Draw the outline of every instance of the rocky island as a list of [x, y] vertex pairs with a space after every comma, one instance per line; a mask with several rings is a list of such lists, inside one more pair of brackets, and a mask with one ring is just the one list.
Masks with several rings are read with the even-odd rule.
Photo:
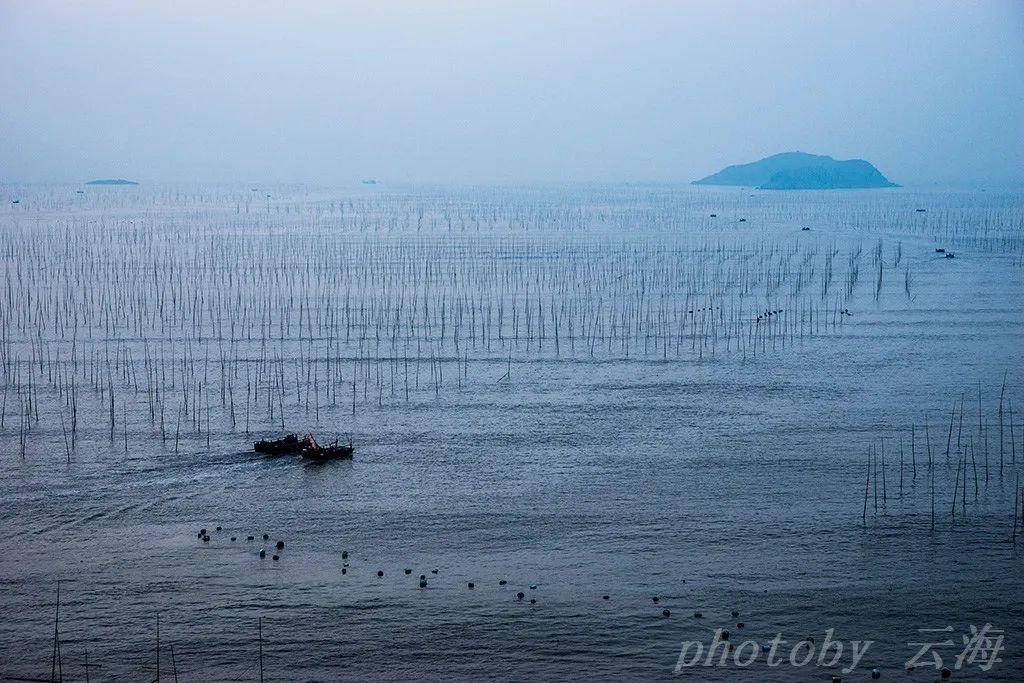
[[817, 155], [800, 152], [788, 152], [770, 156], [755, 162], [730, 166], [717, 173], [692, 182], [696, 185], [740, 186], [771, 190], [887, 188], [899, 186], [890, 181], [870, 163], [862, 159], [839, 160], [823, 155]]
[[119, 178], [117, 179], [99, 179], [91, 180], [85, 183], [87, 185], [138, 185], [137, 182]]

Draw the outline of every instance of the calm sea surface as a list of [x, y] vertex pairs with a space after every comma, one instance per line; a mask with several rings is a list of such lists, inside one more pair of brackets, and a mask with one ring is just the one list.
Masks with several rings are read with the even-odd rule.
[[[1015, 485], [1024, 463], [1024, 192], [1003, 189], [797, 193], [656, 186], [479, 189], [243, 187], [1, 187], [0, 192], [0, 380], [4, 403], [0, 450], [0, 677], [50, 679], [59, 583], [59, 665], [65, 680], [93, 680], [155, 680], [209, 680], [259, 680], [274, 680], [663, 679], [745, 681], [867, 680], [876, 666], [887, 679], [934, 681], [934, 667], [903, 672], [919, 641], [952, 642], [936, 649], [951, 669], [973, 624], [1003, 631], [1001, 659], [987, 673], [966, 662], [954, 680], [1022, 680], [1024, 670], [1024, 529], [1014, 530]], [[854, 672], [766, 665], [675, 668], [683, 640], [710, 642], [716, 628], [729, 629], [733, 643], [826, 638], [875, 642]], [[252, 441], [294, 431], [355, 443], [355, 459], [322, 464], [253, 454]]]

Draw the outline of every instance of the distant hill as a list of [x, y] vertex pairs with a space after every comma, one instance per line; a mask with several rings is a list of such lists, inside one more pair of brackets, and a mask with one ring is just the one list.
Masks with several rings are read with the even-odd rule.
[[124, 179], [96, 179], [84, 183], [87, 185], [138, 185], [137, 182]]
[[730, 166], [717, 173], [692, 182], [697, 185], [711, 185], [757, 187], [761, 189], [845, 189], [899, 187], [887, 179], [870, 163], [861, 159], [847, 160], [837, 160], [829, 156], [808, 154], [801, 152], [789, 152], [774, 155], [755, 162]]

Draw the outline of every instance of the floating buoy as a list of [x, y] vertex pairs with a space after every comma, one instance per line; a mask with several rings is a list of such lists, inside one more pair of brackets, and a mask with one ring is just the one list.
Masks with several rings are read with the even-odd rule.
[[694, 612], [693, 617], [696, 618], [702, 618], [702, 613], [698, 611], [699, 612]]
[[439, 570], [435, 568], [436, 569], [432, 569], [431, 572], [433, 574], [438, 574], [438, 572]]
[[207, 530], [205, 528], [201, 528], [199, 532], [199, 537], [201, 537], [207, 534]]
[[662, 611], [662, 615], [665, 617], [669, 617], [671, 613], [669, 609], [665, 609]]
[[474, 589], [475, 587], [475, 586], [474, 582], [468, 582], [468, 588], [470, 589]]
[[279, 560], [279, 556], [276, 554], [275, 553], [272, 557], [272, 560], [276, 561]]
[[208, 535], [204, 535], [203, 537], [203, 541], [205, 542], [209, 542], [210, 541], [210, 537]]
[[377, 572], [377, 576], [379, 577], [383, 577], [384, 576], [384, 572], [382, 570], [378, 570]]
[[652, 596], [652, 602], [655, 603], [655, 604], [659, 602], [659, 597], [657, 596]]
[[420, 579], [419, 584], [419, 588], [423, 588], [427, 587], [427, 581], [424, 579]]
[[738, 622], [735, 626], [739, 629], [741, 629], [745, 627], [745, 623], [743, 622]]
[[501, 580], [499, 580], [499, 585], [502, 586], [506, 585], [507, 583], [507, 581], [503, 579]]
[[881, 671], [877, 668], [873, 668], [871, 672], [871, 675], [872, 679], [879, 679], [881, 675]]
[[841, 677], [837, 676], [832, 676], [832, 683], [842, 683], [842, 681]]
[[347, 574], [347, 569], [343, 567], [341, 571], [341, 572], [343, 575]]
[[531, 590], [535, 590], [537, 589], [537, 585], [533, 584], [534, 585], [530, 585], [529, 588]]
[[254, 540], [254, 536], [250, 535], [248, 535], [246, 540], [248, 541], [252, 541]]
[[731, 613], [732, 617], [734, 617], [734, 618], [739, 616], [739, 612], [737, 610], [733, 610]]
[[236, 540], [236, 537], [233, 536], [229, 539], [233, 542], [237, 541]]
[[407, 567], [404, 571], [404, 572], [406, 575], [410, 575], [412, 570], [408, 568]]
[[265, 558], [266, 554], [266, 553], [265, 549], [261, 549], [259, 553], [260, 558]]
[[525, 596], [525, 594], [521, 591], [516, 594], [516, 598], [519, 600], [522, 600]]
[[730, 635], [728, 631], [727, 630], [723, 630], [720, 635], [720, 639], [725, 641], [729, 640]]
[[531, 599], [530, 602], [530, 604], [536, 604], [536, 599]]
[[951, 676], [951, 671], [948, 667], [943, 667], [941, 670], [941, 678], [944, 679], [949, 679]]
[[280, 540], [276, 542], [276, 547], [278, 550], [282, 550], [285, 546], [284, 542]]
[[342, 559], [347, 559], [348, 557], [348, 551], [343, 551], [342, 554]]
[[603, 594], [602, 599], [607, 600], [611, 599], [609, 595], [604, 595]]
[[263, 535], [263, 540], [269, 540], [269, 535], [265, 533]]
[[421, 574], [419, 578], [421, 581], [426, 580], [426, 576]]
[[770, 652], [770, 646], [766, 644], [762, 644], [761, 649], [763, 653], [767, 653]]
[[217, 526], [216, 529], [216, 531], [221, 531], [222, 529], [222, 527], [221, 526]]

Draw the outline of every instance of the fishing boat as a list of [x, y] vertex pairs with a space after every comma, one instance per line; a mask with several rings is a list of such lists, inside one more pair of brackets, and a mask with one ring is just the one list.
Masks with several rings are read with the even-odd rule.
[[295, 434], [288, 434], [282, 438], [273, 440], [261, 440], [254, 443], [254, 452], [270, 455], [280, 455], [300, 453], [307, 444], [307, 437], [300, 438]]
[[325, 446], [318, 444], [311, 434], [307, 434], [305, 446], [302, 451], [302, 458], [318, 462], [324, 462], [329, 460], [342, 459], [348, 459], [352, 458], [354, 452], [354, 448], [351, 442], [347, 445], [339, 444], [336, 439], [332, 444]]

